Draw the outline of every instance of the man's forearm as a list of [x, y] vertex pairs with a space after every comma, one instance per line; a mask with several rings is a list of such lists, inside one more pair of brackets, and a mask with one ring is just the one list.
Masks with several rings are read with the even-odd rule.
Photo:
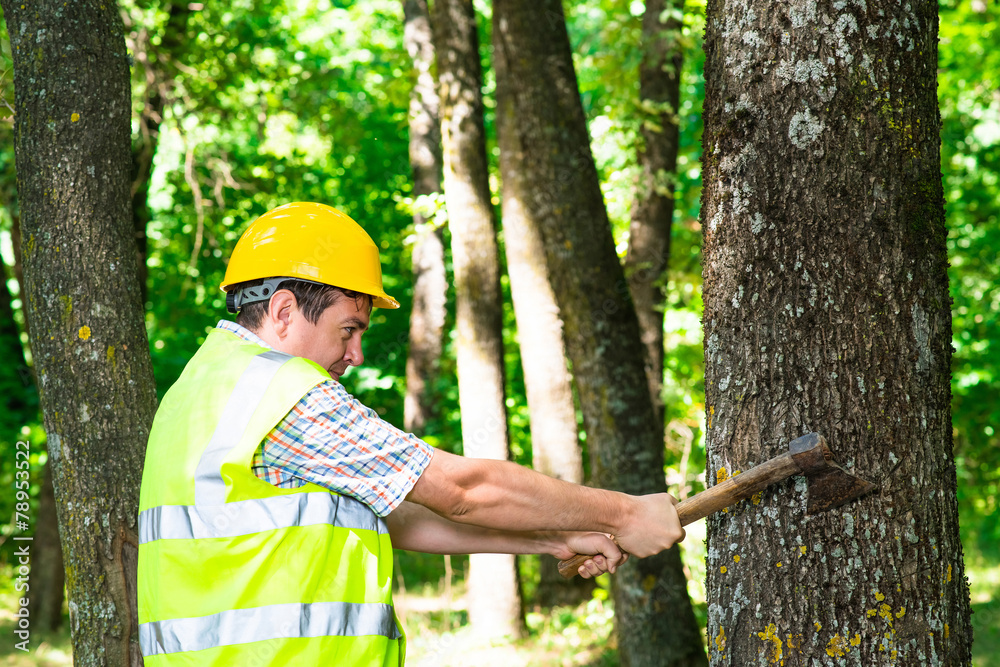
[[682, 539], [684, 535], [670, 496], [664, 493], [639, 496], [581, 486], [551, 478], [510, 462], [467, 458], [436, 450], [431, 461], [407, 497], [409, 501], [422, 505], [451, 521], [505, 531], [591, 531], [614, 534], [623, 548], [640, 557], [646, 557], [668, 548]]
[[507, 531], [453, 522], [420, 505], [405, 501], [386, 518], [394, 548], [427, 553], [446, 554], [497, 553], [522, 554], [539, 554], [560, 555], [566, 550], [557, 533], [545, 531]]
[[426, 506], [453, 521], [508, 531], [566, 530], [614, 533], [636, 513], [636, 499], [625, 494], [582, 486], [561, 481], [509, 462], [459, 457], [438, 451], [408, 499]]
[[489, 553], [524, 554], [548, 554], [564, 560], [578, 553], [592, 555], [576, 571], [585, 578], [614, 571], [628, 558], [615, 543], [602, 533], [563, 531], [504, 531], [453, 522], [420, 505], [404, 501], [386, 518], [393, 547], [426, 553], [455, 554]]

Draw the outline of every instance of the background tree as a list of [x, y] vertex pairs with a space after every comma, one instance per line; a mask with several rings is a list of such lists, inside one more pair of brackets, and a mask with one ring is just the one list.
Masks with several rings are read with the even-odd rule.
[[67, 568], [74, 652], [79, 664], [142, 665], [138, 650], [135, 593], [137, 500], [145, 442], [155, 405], [155, 392], [143, 321], [130, 210], [130, 120], [129, 73], [121, 20], [115, 3], [84, 2], [69, 6], [50, 1], [29, 6], [3, 1], [4, 17], [22, 28], [11, 35], [15, 90], [15, 141], [24, 259], [26, 305], [60, 519], [60, 531]]
[[148, 241], [147, 228], [153, 216], [149, 203], [149, 198], [154, 161], [167, 105], [175, 93], [173, 89], [178, 70], [177, 61], [182, 55], [187, 36], [188, 19], [192, 11], [190, 3], [185, 2], [165, 3], [161, 10], [167, 14], [162, 32], [156, 32], [156, 24], [150, 25], [142, 21], [146, 18], [137, 6], [132, 8], [135, 14], [123, 10], [123, 17], [128, 23], [127, 44], [142, 74], [140, 106], [138, 113], [138, 132], [133, 135], [132, 156], [133, 165], [131, 190], [133, 218], [138, 256], [142, 303], [147, 301], [147, 271]]
[[[523, 158], [520, 145], [511, 133], [505, 133], [500, 142], [503, 199], [502, 218], [507, 265], [513, 306], [518, 327], [517, 338], [530, 417], [532, 467], [539, 472], [577, 484], [583, 483], [583, 466], [570, 373], [567, 368], [562, 322], [547, 271], [544, 246], [537, 227], [529, 222], [522, 207], [522, 198], [526, 188], [520, 168]], [[565, 579], [558, 573], [558, 560], [543, 557], [540, 561], [538, 597], [545, 605], [573, 603], [589, 597], [594, 581], [580, 578]], [[505, 115], [504, 123], [513, 123], [515, 112], [508, 98], [497, 111]]]
[[[509, 451], [504, 372], [499, 254], [496, 238], [496, 219], [490, 196], [481, 86], [482, 79], [475, 13], [471, 0], [435, 0], [435, 35], [440, 89], [444, 169], [444, 190], [451, 234], [456, 298], [456, 333], [459, 394], [462, 424], [462, 442], [465, 455], [478, 458], [508, 459]], [[470, 623], [478, 634], [489, 636], [520, 636], [523, 632], [521, 601], [515, 556], [503, 554], [478, 554], [470, 556], [467, 580]]]
[[663, 357], [664, 300], [663, 286], [670, 253], [670, 239], [674, 208], [674, 195], [679, 144], [679, 119], [680, 83], [683, 60], [682, 34], [683, 0], [647, 0], [642, 19], [642, 58], [639, 74], [640, 89], [641, 145], [638, 157], [641, 169], [637, 184], [631, 219], [628, 251], [625, 261], [625, 270], [640, 326], [641, 337], [646, 351], [646, 372], [650, 393], [658, 423], [663, 424]]
[[958, 529], [949, 396], [951, 333], [936, 97], [937, 3], [923, 2], [878, 7], [716, 2], [708, 6], [704, 172], [706, 395], [709, 417], [707, 448], [709, 473], [717, 482], [786, 450], [788, 441], [811, 430], [826, 435], [839, 460], [877, 484], [878, 492], [833, 512], [804, 517], [803, 480], [788, 483], [710, 521], [708, 552], [709, 637], [714, 665], [744, 665], [763, 654], [786, 665], [826, 664], [833, 658], [866, 665], [970, 664], [969, 596]]
[[411, 60], [414, 78], [409, 107], [409, 153], [413, 174], [413, 209], [414, 238], [412, 244], [413, 290], [413, 306], [410, 314], [408, 355], [406, 365], [406, 396], [404, 408], [404, 425], [407, 431], [422, 433], [437, 411], [434, 393], [431, 388], [438, 374], [446, 319], [447, 285], [442, 228], [434, 218], [436, 199], [442, 188], [441, 128], [436, 79], [433, 72], [435, 56], [430, 16], [426, 0], [404, 0], [404, 41]]
[[[519, 156], [522, 179], [506, 184], [506, 196], [517, 198], [528, 222], [536, 226], [544, 244], [553, 289], [564, 320], [566, 343], [580, 400], [595, 479], [599, 486], [639, 494], [665, 491], [662, 442], [648, 391], [638, 324], [614, 245], [587, 134], [560, 0], [540, 4], [515, 0], [499, 0], [494, 4], [493, 33], [499, 104], [498, 129], [501, 144], [520, 147], [514, 155], [501, 153], [502, 162]], [[624, 566], [614, 580], [616, 623], [623, 665], [671, 665], [704, 664], [705, 656], [688, 597], [677, 549]], [[524, 185], [522, 192], [510, 192], [511, 185]]]

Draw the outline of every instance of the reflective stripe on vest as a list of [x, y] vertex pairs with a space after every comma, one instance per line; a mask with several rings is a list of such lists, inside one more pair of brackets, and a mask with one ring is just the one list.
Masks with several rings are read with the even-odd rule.
[[[275, 351], [268, 351], [255, 356], [238, 380], [195, 470], [195, 506], [163, 505], [147, 509], [139, 514], [140, 544], [166, 540], [238, 537], [273, 530], [320, 524], [349, 529], [371, 530], [381, 535], [389, 533], [384, 519], [377, 517], [367, 506], [353, 498], [324, 492], [310, 492], [251, 499], [226, 503], [226, 485], [221, 472], [222, 464], [242, 439], [247, 426], [280, 368], [294, 357]], [[139, 624], [139, 643], [144, 656], [201, 650], [267, 640], [332, 636], [383, 636], [395, 641], [402, 637], [391, 605], [381, 603], [314, 602], [310, 603], [288, 603], [229, 610], [207, 616], [162, 620]]]
[[[395, 640], [401, 637], [396, 625], [392, 607], [384, 604], [372, 603], [365, 604], [336, 602], [306, 604], [292, 603], [245, 609], [231, 610], [205, 617], [169, 620], [147, 623], [140, 626], [140, 640], [144, 656], [198, 650], [264, 640], [303, 637], [380, 635]], [[288, 619], [295, 619], [299, 622], [295, 625]]]
[[193, 539], [234, 537], [293, 526], [328, 524], [341, 528], [376, 531], [380, 535], [388, 532], [385, 522], [374, 515], [368, 507], [353, 498], [322, 492], [315, 492], [233, 502], [224, 505], [207, 507], [191, 506], [162, 506], [151, 508], [140, 513], [139, 543], [143, 544], [162, 539]]

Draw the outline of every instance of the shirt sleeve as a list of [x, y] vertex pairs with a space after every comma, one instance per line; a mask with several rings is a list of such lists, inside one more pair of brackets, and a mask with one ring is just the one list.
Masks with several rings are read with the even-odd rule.
[[380, 517], [386, 516], [400, 504], [413, 487], [433, 456], [433, 448], [415, 436], [398, 429], [380, 418], [375, 411], [363, 405], [335, 381], [328, 380], [311, 389], [262, 442], [262, 457], [264, 465], [341, 494], [353, 497], [366, 504]]

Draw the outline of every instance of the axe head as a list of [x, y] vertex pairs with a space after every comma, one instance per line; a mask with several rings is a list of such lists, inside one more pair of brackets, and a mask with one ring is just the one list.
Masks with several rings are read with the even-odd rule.
[[807, 515], [817, 514], [840, 506], [872, 491], [876, 488], [874, 484], [848, 472], [835, 462], [824, 438], [816, 433], [811, 433], [794, 440], [789, 444], [789, 452], [796, 463], [807, 478]]

